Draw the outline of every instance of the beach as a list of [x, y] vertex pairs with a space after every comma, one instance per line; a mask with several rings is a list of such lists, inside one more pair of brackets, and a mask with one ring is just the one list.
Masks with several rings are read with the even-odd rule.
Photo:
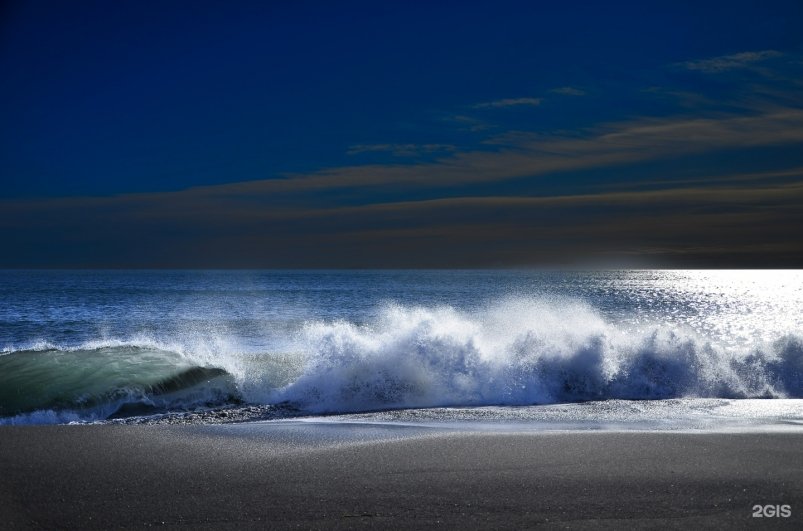
[[[803, 512], [803, 433], [792, 431], [761, 432], [569, 431], [528, 432], [430, 428], [411, 426], [286, 421], [208, 426], [139, 426], [83, 425], [0, 427], [0, 511], [5, 529], [46, 528], [95, 529], [159, 525], [198, 528], [358, 528], [365, 527], [524, 528], [538, 526], [561, 528], [684, 527], [726, 528], [767, 527], [800, 528]], [[754, 505], [790, 505], [791, 517], [753, 517]]]
[[0, 456], [0, 529], [111, 529], [161, 525], [213, 529], [431, 528], [633, 527], [686, 528], [803, 527], [803, 316], [803, 272], [631, 271], [569, 272], [473, 270], [461, 271], [174, 271], [5, 271], [0, 278]]

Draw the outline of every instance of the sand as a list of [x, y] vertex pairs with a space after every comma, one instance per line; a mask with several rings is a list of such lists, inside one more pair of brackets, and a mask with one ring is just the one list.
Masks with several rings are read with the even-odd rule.
[[[54, 426], [0, 427], [0, 528], [109, 528], [166, 525], [213, 529], [292, 528], [468, 528], [588, 527], [618, 529], [625, 527], [725, 528], [768, 527], [803, 528], [803, 433], [697, 433], [585, 431], [563, 432], [504, 432], [291, 422], [209, 426]], [[791, 505], [791, 518], [753, 518], [754, 504]]]

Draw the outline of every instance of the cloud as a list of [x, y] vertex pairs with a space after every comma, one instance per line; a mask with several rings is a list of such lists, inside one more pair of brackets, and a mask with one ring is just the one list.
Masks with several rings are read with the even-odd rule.
[[459, 129], [464, 131], [477, 132], [488, 130], [493, 128], [493, 126], [487, 122], [471, 116], [460, 114], [449, 117], [446, 119], [459, 125]]
[[375, 187], [394, 185], [412, 189], [496, 182], [592, 168], [608, 167], [723, 150], [799, 143], [803, 142], [803, 109], [782, 108], [754, 115], [723, 116], [712, 118], [646, 118], [602, 125], [584, 132], [578, 136], [542, 135], [523, 133], [500, 137], [499, 142], [482, 150], [456, 151], [436, 161], [411, 164], [380, 164], [336, 167], [312, 173], [288, 175], [285, 179], [254, 181], [194, 189], [196, 194], [218, 194], [224, 191], [235, 194], [306, 193], [314, 190]]
[[575, 88], [570, 86], [565, 86], [563, 87], [555, 88], [549, 91], [556, 94], [574, 96], [582, 96], [586, 94], [586, 92], [580, 89]]
[[503, 99], [475, 104], [473, 107], [477, 109], [503, 108], [521, 106], [537, 106], [541, 104], [542, 100], [541, 98], [526, 97], [514, 98]]
[[708, 179], [655, 190], [566, 193], [553, 195], [454, 196], [444, 189], [438, 198], [349, 205], [334, 203], [320, 206], [302, 199], [285, 208], [268, 195], [234, 193], [218, 186], [215, 194], [198, 194], [196, 190], [154, 194], [133, 194], [109, 197], [51, 199], [0, 204], [0, 231], [15, 253], [6, 253], [0, 263], [6, 266], [22, 265], [204, 267], [434, 267], [550, 263], [596, 255], [670, 257], [682, 264], [752, 265], [790, 263], [803, 255], [796, 233], [803, 220], [803, 175], [796, 169], [755, 176], [770, 179], [758, 185], [743, 180], [748, 174]]
[[717, 73], [747, 67], [755, 63], [761, 62], [769, 59], [781, 56], [780, 52], [771, 50], [744, 52], [705, 59], [689, 61], [678, 64], [689, 70], [698, 71], [706, 73]]
[[347, 155], [357, 155], [367, 153], [390, 153], [395, 156], [400, 157], [415, 157], [427, 154], [441, 152], [451, 152], [456, 151], [456, 146], [448, 144], [359, 144], [348, 147]]
[[191, 188], [183, 191], [158, 194], [129, 194], [119, 207], [109, 198], [89, 198], [51, 199], [30, 203], [12, 203], [0, 205], [7, 215], [0, 223], [14, 223], [10, 213], [25, 205], [57, 206], [61, 200], [71, 204], [93, 206], [100, 200], [110, 212], [127, 205], [145, 215], [150, 211], [151, 197], [173, 198], [177, 212], [184, 207], [199, 211], [215, 208], [222, 203], [254, 204], [264, 211], [298, 210], [300, 206], [322, 204], [346, 197], [356, 201], [392, 186], [395, 194], [405, 191], [416, 193], [458, 186], [463, 187], [539, 177], [561, 173], [614, 167], [725, 150], [787, 145], [803, 143], [803, 109], [783, 108], [748, 116], [723, 116], [712, 118], [646, 118], [600, 125], [575, 136], [524, 134], [499, 136], [499, 142], [484, 149], [455, 151], [434, 161], [400, 164], [373, 164], [336, 167], [305, 174], [290, 174], [278, 179], [268, 179]]
[[644, 178], [622, 190], [609, 186], [617, 168], [705, 154], [778, 146], [803, 146], [803, 110], [792, 101], [784, 108], [778, 102], [744, 112], [640, 118], [600, 124], [571, 132], [539, 133], [507, 131], [472, 149], [459, 149], [449, 144], [357, 144], [348, 153], [388, 153], [402, 158], [435, 153], [429, 160], [416, 159], [383, 164], [354, 164], [277, 178], [192, 188], [173, 192], [28, 200], [0, 201], [0, 238], [6, 245], [0, 267], [430, 267], [543, 264], [593, 255], [649, 256], [686, 266], [713, 266], [803, 265], [803, 248], [795, 231], [803, 224], [803, 176], [800, 169], [773, 160], [773, 171], [727, 172], [735, 166], [725, 156], [719, 177], [687, 172], [673, 179], [664, 174]]

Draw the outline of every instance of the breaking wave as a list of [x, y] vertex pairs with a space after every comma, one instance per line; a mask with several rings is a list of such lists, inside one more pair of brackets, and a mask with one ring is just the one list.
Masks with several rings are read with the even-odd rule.
[[99, 420], [120, 416], [141, 415], [202, 406], [210, 407], [239, 400], [236, 382], [223, 368], [196, 365], [179, 353], [116, 341], [109, 344], [88, 344], [70, 348], [58, 348], [43, 342], [26, 349], [7, 352], [0, 357], [0, 416], [13, 423], [63, 422], [77, 420]]
[[638, 326], [608, 321], [586, 303], [574, 300], [508, 299], [474, 311], [460, 311], [451, 307], [415, 307], [390, 304], [381, 308], [370, 322], [308, 321], [287, 340], [293, 351], [243, 353], [236, 338], [194, 336], [191, 342], [125, 341], [105, 341], [66, 348], [44, 342], [6, 349], [0, 357], [0, 416], [23, 422], [64, 422], [240, 403], [263, 404], [290, 403], [304, 411], [340, 413], [386, 409], [449, 406], [520, 405], [614, 399], [659, 399], [684, 397], [737, 398], [803, 398], [803, 338], [793, 330], [772, 342], [734, 347], [714, 342], [689, 330], [658, 323]]
[[713, 343], [689, 331], [656, 324], [635, 329], [607, 322], [594, 309], [578, 301], [508, 300], [469, 315], [450, 308], [413, 308], [388, 305], [374, 322], [361, 326], [346, 322], [308, 324], [305, 333], [307, 351], [313, 353], [298, 380], [278, 392], [282, 399], [295, 401], [312, 410], [332, 412], [390, 408], [471, 405], [519, 405], [611, 399], [660, 399], [680, 397], [778, 398], [803, 397], [803, 338], [791, 333], [769, 344], [731, 349]]

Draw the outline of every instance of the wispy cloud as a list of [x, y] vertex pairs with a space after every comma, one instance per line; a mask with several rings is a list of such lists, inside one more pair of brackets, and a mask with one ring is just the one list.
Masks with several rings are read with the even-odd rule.
[[[415, 188], [502, 181], [525, 177], [535, 177], [552, 173], [629, 164], [659, 159], [668, 156], [675, 157], [726, 149], [803, 143], [803, 109], [785, 108], [748, 116], [725, 116], [714, 118], [649, 118], [603, 125], [577, 136], [519, 134], [505, 136], [502, 143], [485, 150], [457, 151], [434, 162], [410, 164], [393, 164], [349, 166], [328, 169], [309, 174], [291, 175], [284, 179], [256, 181], [224, 185], [225, 189], [233, 193], [302, 192], [329, 188], [367, 187], [394, 184]], [[217, 193], [218, 186], [195, 190]]]
[[580, 89], [574, 87], [568, 86], [563, 86], [565, 87], [560, 87], [549, 90], [552, 93], [563, 95], [574, 96], [582, 96], [586, 94], [586, 92]]
[[762, 51], [750, 51], [704, 59], [684, 62], [678, 64], [689, 70], [698, 71], [706, 73], [717, 73], [737, 69], [744, 68], [763, 61], [781, 56], [780, 52], [773, 50], [764, 50]]
[[390, 153], [395, 156], [400, 157], [415, 157], [427, 154], [436, 153], [453, 152], [457, 149], [454, 145], [446, 144], [414, 144], [359, 144], [350, 146], [347, 152], [348, 155], [357, 155], [367, 153]]
[[[173, 192], [96, 197], [0, 201], [0, 239], [15, 252], [0, 256], [0, 266], [331, 267], [427, 267], [532, 264], [597, 253], [678, 258], [680, 265], [754, 266], [766, 263], [799, 267], [803, 254], [797, 233], [803, 222], [803, 176], [798, 165], [772, 161], [763, 172], [758, 159], [747, 173], [739, 173], [725, 156], [717, 176], [688, 171], [674, 176], [667, 168], [616, 189], [618, 168], [656, 170], [656, 161], [768, 147], [803, 145], [803, 113], [797, 91], [789, 90], [787, 100], [774, 96], [771, 104], [715, 108], [697, 104], [701, 112], [607, 122], [565, 132], [497, 131], [490, 139], [488, 124], [469, 114], [445, 118], [485, 134], [471, 149], [436, 143], [383, 143], [351, 145], [349, 155], [386, 153], [401, 158], [384, 164], [352, 164], [278, 178], [191, 188]], [[763, 59], [728, 56], [730, 60], [750, 65]], [[501, 99], [494, 109], [523, 104]], [[697, 70], [724, 71], [712, 64]], [[479, 116], [499, 116], [491, 111]]]
[[497, 100], [475, 104], [473, 107], [477, 109], [504, 108], [522, 106], [537, 106], [541, 104], [542, 98], [526, 97], [521, 98], [510, 98]]
[[[0, 220], [6, 219], [10, 241], [21, 239], [20, 255], [8, 255], [0, 263], [11, 264], [20, 256], [47, 264], [54, 243], [68, 245], [70, 265], [80, 265], [103, 252], [115, 264], [143, 265], [228, 267], [232, 265], [275, 266], [453, 266], [557, 262], [575, 257], [636, 255], [661, 259], [673, 256], [685, 265], [715, 263], [742, 257], [742, 263], [751, 256], [793, 263], [803, 250], [795, 235], [803, 219], [799, 205], [803, 197], [803, 181], [759, 186], [696, 186], [660, 190], [589, 193], [549, 196], [467, 196], [362, 205], [276, 209], [266, 208], [257, 197], [220, 194], [212, 198], [186, 192], [94, 198], [81, 201], [74, 197], [0, 208]], [[61, 237], [54, 242], [54, 223], [58, 224]]]
[[485, 131], [494, 127], [493, 125], [483, 120], [481, 120], [475, 117], [464, 114], [458, 114], [447, 117], [447, 120], [457, 124], [460, 130], [468, 131], [476, 133], [477, 132]]

